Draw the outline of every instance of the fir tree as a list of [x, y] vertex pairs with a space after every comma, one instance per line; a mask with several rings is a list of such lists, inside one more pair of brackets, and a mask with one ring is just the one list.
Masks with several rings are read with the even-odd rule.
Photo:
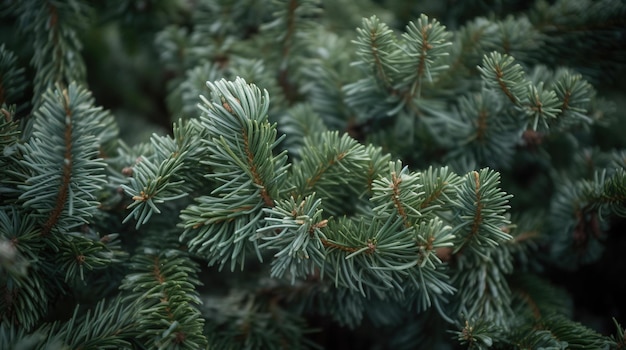
[[542, 1], [408, 1], [244, 0], [161, 1], [9, 0], [0, 5], [0, 94], [0, 349], [539, 349], [624, 349], [623, 258], [626, 206], [626, 156], [623, 82], [626, 52], [626, 3], [620, 0]]

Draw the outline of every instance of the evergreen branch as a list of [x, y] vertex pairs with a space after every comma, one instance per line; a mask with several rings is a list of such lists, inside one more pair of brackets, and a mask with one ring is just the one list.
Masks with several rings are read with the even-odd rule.
[[452, 295], [458, 290], [451, 284], [446, 262], [440, 258], [441, 251], [453, 248], [454, 237], [451, 232], [451, 228], [438, 218], [433, 218], [428, 221], [423, 221], [413, 227], [412, 237], [418, 249], [416, 265], [406, 271], [408, 274], [407, 279], [409, 283], [405, 292], [405, 297], [409, 305], [414, 304], [418, 312], [425, 311], [434, 305], [440, 316], [449, 321], [449, 317], [444, 310], [444, 306], [448, 301], [448, 296]]
[[441, 25], [437, 20], [430, 20], [426, 15], [422, 14], [416, 24], [410, 21], [407, 26], [406, 31], [402, 36], [404, 40], [402, 48], [408, 57], [399, 61], [399, 72], [405, 83], [410, 83], [409, 95], [420, 97], [422, 82], [425, 80], [432, 83], [441, 70], [449, 69], [448, 65], [442, 64], [444, 57], [450, 55], [446, 48], [453, 44], [449, 40], [451, 34], [445, 30], [445, 26]]
[[602, 181], [604, 184], [599, 200], [602, 206], [600, 213], [601, 216], [603, 209], [621, 217], [626, 217], [626, 169], [620, 168], [615, 171], [608, 180]]
[[[284, 178], [287, 174], [286, 152], [274, 156], [273, 151], [281, 140], [276, 138], [276, 126], [267, 122], [268, 98], [267, 91], [262, 95], [261, 90], [254, 85], [249, 85], [240, 77], [233, 82], [221, 81], [214, 83], [207, 83], [212, 92], [209, 99], [203, 97], [204, 102], [201, 107], [205, 113], [201, 121], [208, 134], [204, 141], [210, 153], [209, 159], [202, 162], [214, 168], [214, 173], [207, 174], [207, 178], [216, 181], [216, 187], [210, 195], [197, 198], [198, 205], [191, 205], [181, 212], [182, 226], [186, 229], [180, 238], [187, 240], [191, 251], [206, 254], [212, 264], [219, 262], [222, 266], [230, 259], [232, 270], [238, 260], [243, 268], [246, 250], [255, 249], [260, 258], [255, 238], [257, 229], [263, 226], [262, 207], [273, 207], [285, 190]], [[227, 242], [232, 244], [223, 243], [207, 246], [213, 242]]]
[[364, 146], [346, 134], [340, 137], [338, 131], [317, 133], [304, 140], [304, 147], [301, 152], [305, 152], [308, 156], [294, 162], [292, 170], [293, 196], [305, 196], [315, 192], [323, 199], [324, 209], [333, 214], [344, 212], [349, 209], [341, 205], [341, 198], [345, 196], [357, 196], [367, 184], [365, 177], [368, 170], [369, 157]]
[[[323, 277], [328, 276], [334, 283], [336, 287], [346, 288], [353, 292], [368, 296], [376, 295], [381, 297], [401, 290], [399, 276], [403, 273], [396, 273], [416, 264], [416, 255], [415, 246], [408, 233], [409, 229], [401, 229], [402, 221], [390, 216], [386, 221], [373, 220], [369, 222], [365, 220], [354, 221], [343, 219], [329, 222], [327, 245], [326, 263], [321, 273]], [[388, 251], [389, 256], [379, 256]]]
[[75, 235], [70, 239], [61, 239], [54, 243], [62, 252], [56, 256], [60, 270], [65, 271], [65, 281], [69, 282], [77, 276], [79, 276], [81, 280], [85, 280], [84, 271], [85, 269], [89, 270], [100, 269], [107, 267], [114, 262], [119, 262], [114, 253], [108, 248], [107, 244], [112, 244], [110, 236], [108, 242], [105, 240], [96, 240], [89, 237]]
[[140, 157], [133, 168], [128, 172], [133, 176], [128, 179], [128, 184], [122, 184], [121, 188], [134, 200], [128, 207], [131, 211], [124, 220], [124, 223], [134, 217], [137, 221], [136, 227], [147, 223], [154, 213], [161, 213], [159, 206], [171, 201], [175, 201], [184, 197], [195, 188], [204, 185], [202, 178], [204, 174], [197, 174], [188, 170], [196, 169], [197, 165], [193, 164], [206, 155], [206, 148], [198, 146], [204, 138], [204, 129], [197, 120], [181, 120], [173, 126], [173, 137], [152, 135], [151, 143], [154, 154], [149, 157]]
[[419, 206], [419, 210], [425, 214], [429, 212], [447, 211], [449, 209], [451, 200], [456, 197], [456, 187], [460, 182], [463, 179], [453, 172], [447, 167], [435, 168], [431, 166], [428, 169], [422, 172], [420, 178], [424, 191], [424, 199]]
[[567, 349], [568, 345], [566, 341], [563, 341], [553, 336], [549, 330], [538, 329], [535, 327], [528, 329], [525, 327], [516, 329], [513, 333], [511, 337], [520, 348], [525, 349], [543, 348], [546, 349], [550, 348], [559, 349]]
[[[479, 17], [490, 1], [468, 1], [446, 12], [445, 23], [462, 31], [453, 32], [425, 15], [413, 17], [415, 6], [395, 1], [382, 10], [376, 1], [281, 0], [269, 5], [255, 0], [126, 2], [119, 7], [97, 4], [100, 25], [91, 24], [88, 0], [7, 0], [0, 7], [6, 43], [0, 49], [0, 348], [164, 348], [274, 349], [315, 347], [311, 340], [328, 342], [327, 334], [359, 334], [345, 342], [354, 347], [391, 348], [612, 348], [624, 344], [624, 329], [616, 322], [617, 338], [609, 338], [572, 321], [575, 311], [569, 291], [537, 275], [548, 262], [567, 269], [596, 261], [620, 247], [605, 245], [607, 236], [619, 232], [626, 214], [626, 152], [593, 149], [623, 148], [609, 100], [597, 98], [589, 80], [625, 67], [623, 44], [625, 4], [616, 0], [538, 1], [534, 10], [508, 9], [500, 0], [488, 17]], [[175, 123], [171, 136], [155, 136], [130, 148], [120, 140], [113, 115], [94, 106], [94, 99], [79, 85], [86, 81], [85, 62], [81, 53], [84, 36], [90, 68], [119, 67], [130, 59], [134, 71], [121, 91], [104, 69], [90, 80], [102, 101], [133, 102], [126, 107], [160, 106], [164, 78], [170, 115], [184, 111], [186, 121]], [[27, 75], [34, 79], [33, 118], [22, 118]], [[210, 288], [199, 289], [197, 258], [212, 267], [201, 271]], [[130, 249], [136, 252], [130, 263], [107, 268]], [[309, 338], [309, 322], [324, 329], [322, 337]], [[384, 11], [357, 23], [353, 20], [372, 9]], [[243, 273], [222, 273], [225, 265], [240, 266]], [[33, 69], [28, 75], [18, 65], [29, 58]], [[155, 43], [162, 65], [150, 62]], [[522, 215], [508, 218], [509, 201]], [[409, 171], [406, 164], [422, 167], [437, 163], [424, 171]], [[157, 100], [145, 105], [145, 92]], [[463, 28], [465, 18], [476, 18]]]
[[[267, 206], [272, 206], [274, 198], [279, 198], [283, 185], [280, 180], [286, 175], [286, 153], [281, 153], [277, 156], [273, 156], [273, 150], [283, 138], [276, 139], [276, 125], [271, 125], [267, 120], [267, 113], [269, 106], [269, 97], [266, 90], [262, 95], [260, 90], [254, 84], [248, 85], [242, 78], [238, 78], [233, 82], [221, 81], [207, 84], [212, 91], [211, 100], [202, 97], [205, 105], [199, 106], [206, 114], [201, 121], [207, 130], [209, 139], [205, 141], [208, 148], [214, 150], [210, 159], [206, 163], [214, 167], [216, 174], [220, 172], [243, 171], [248, 175], [253, 189], [257, 189], [259, 196]], [[209, 177], [229, 185], [230, 180], [220, 175], [209, 175]], [[228, 188], [218, 187], [217, 193], [229, 193]]]
[[475, 171], [468, 173], [460, 186], [457, 199], [453, 201], [456, 205], [453, 221], [453, 233], [456, 237], [455, 248], [455, 253], [463, 249], [469, 249], [481, 255], [481, 250], [496, 246], [500, 243], [511, 239], [510, 235], [501, 229], [510, 222], [504, 216], [505, 211], [510, 207], [506, 204], [511, 196], [503, 192], [498, 188], [500, 176], [494, 171], [486, 168], [479, 171]]
[[557, 117], [560, 125], [570, 125], [581, 121], [587, 123], [591, 123], [591, 118], [587, 115], [594, 92], [593, 88], [588, 82], [584, 80], [580, 74], [574, 74], [568, 71], [559, 74], [554, 86], [554, 90], [558, 98], [561, 103], [559, 108], [561, 112]]
[[452, 278], [454, 287], [465, 292], [459, 295], [455, 302], [455, 313], [471, 319], [476, 318], [506, 329], [514, 324], [514, 312], [511, 306], [512, 293], [505, 276], [513, 272], [513, 263], [510, 251], [505, 248], [499, 247], [484, 250], [478, 254], [470, 254], [458, 255], [455, 272]]
[[88, 221], [97, 206], [96, 193], [105, 181], [104, 164], [98, 157], [100, 144], [97, 136], [100, 132], [99, 122], [108, 115], [101, 113], [100, 109], [93, 107], [93, 100], [89, 92], [75, 84], [71, 84], [67, 89], [58, 88], [44, 95], [42, 105], [35, 113], [34, 132], [30, 140], [23, 146], [24, 158], [22, 163], [32, 171], [24, 185], [19, 186], [24, 191], [20, 197], [26, 207], [35, 211], [41, 218], [42, 232], [44, 236], [57, 231], [66, 232]]
[[73, 82], [84, 83], [86, 79], [86, 68], [82, 57], [78, 54], [83, 47], [78, 37], [79, 31], [84, 28], [91, 10], [86, 3], [74, 0], [67, 3], [62, 3], [46, 0], [15, 1], [14, 11], [19, 15], [19, 23], [20, 29], [33, 38], [33, 44], [34, 52], [31, 63], [36, 68], [36, 75], [34, 79], [34, 106], [38, 108], [47, 89], [52, 88], [57, 84], [66, 86]]
[[250, 200], [252, 193], [243, 193], [236, 197], [232, 196], [225, 198], [203, 196], [196, 199], [199, 205], [191, 205], [181, 211], [181, 225], [184, 229], [180, 239], [188, 245], [190, 251], [208, 259], [209, 265], [220, 264], [220, 268], [230, 261], [232, 271], [238, 262], [243, 270], [247, 252], [254, 250], [260, 261], [261, 257], [255, 238], [258, 229], [263, 227], [262, 202], [257, 200]]
[[504, 54], [504, 55], [497, 52], [491, 52], [490, 54], [483, 57], [482, 66], [478, 66], [483, 82], [490, 88], [499, 91], [514, 105], [520, 105], [523, 95], [525, 95], [527, 83], [523, 69], [519, 64], [513, 62], [516, 60], [511, 56]]
[[216, 64], [209, 62], [205, 62], [187, 70], [183, 81], [179, 84], [174, 84], [168, 96], [168, 107], [173, 115], [181, 115], [185, 118], [189, 118], [198, 115], [198, 96], [204, 95], [210, 93], [206, 84], [207, 81], [215, 81], [221, 78], [224, 73]]
[[605, 169], [595, 172], [592, 180], [580, 180], [577, 185], [581, 191], [579, 201], [579, 209], [583, 212], [597, 211], [600, 219], [608, 214], [626, 217], [626, 191], [623, 189], [626, 182], [626, 172], [622, 167], [610, 172]]
[[357, 38], [354, 42], [357, 46], [356, 54], [361, 58], [360, 65], [365, 65], [372, 70], [378, 82], [386, 90], [391, 90], [395, 84], [394, 76], [399, 72], [396, 66], [396, 58], [398, 50], [396, 44], [397, 38], [391, 29], [384, 23], [379, 20], [375, 15], [362, 21], [362, 27], [357, 28]]
[[479, 62], [482, 55], [483, 47], [490, 45], [496, 28], [495, 24], [488, 21], [484, 18], [477, 18], [467, 23], [454, 33], [454, 39], [449, 58], [449, 68], [444, 75], [447, 82], [453, 76], [463, 76], [473, 74], [474, 67], [468, 65], [468, 62]]
[[554, 241], [552, 255], [558, 265], [568, 267], [575, 266], [580, 263], [588, 263], [599, 258], [603, 249], [602, 241], [603, 237], [603, 227], [606, 223], [606, 216], [611, 215], [624, 216], [625, 198], [623, 187], [626, 176], [624, 170], [620, 168], [609, 176], [606, 169], [595, 172], [592, 180], [569, 181], [559, 189], [551, 204], [552, 231]]
[[[357, 135], [358, 130], [353, 130], [353, 127], [359, 127], [354, 122], [355, 114], [346, 104], [346, 94], [344, 90], [345, 85], [359, 78], [361, 71], [350, 63], [354, 60], [352, 43], [347, 38], [331, 33], [325, 28], [320, 27], [317, 32], [307, 36], [312, 53], [312, 57], [306, 59], [303, 63], [302, 73], [306, 80], [301, 87], [302, 92], [307, 98], [307, 102], [324, 122], [327, 127], [333, 130], [345, 130], [357, 139], [362, 138]], [[324, 128], [318, 130], [323, 132]]]
[[575, 322], [563, 315], [555, 314], [544, 318], [537, 324], [537, 328], [549, 331], [554, 339], [563, 342], [565, 342], [568, 349], [579, 349], [604, 348], [607, 341], [606, 337], [598, 333], [594, 330], [577, 322]]
[[97, 303], [93, 309], [88, 309], [86, 313], [82, 313], [82, 308], [77, 305], [71, 318], [65, 322], [57, 322], [41, 327], [38, 331], [48, 335], [43, 348], [60, 343], [67, 347], [75, 349], [89, 349], [93, 348], [104, 349], [133, 349], [131, 341], [137, 333], [135, 326], [139, 323], [135, 321], [134, 308], [132, 304], [124, 302], [119, 297], [108, 301], [104, 300]]
[[[25, 328], [15, 325], [14, 323], [0, 322], [0, 348], [5, 349], [26, 349], [43, 348], [43, 344], [46, 339], [46, 334], [39, 332], [28, 332]], [[48, 348], [62, 348], [62, 343], [59, 341], [55, 343], [48, 341]]]
[[288, 200], [279, 201], [276, 206], [270, 209], [264, 209], [266, 226], [257, 230], [258, 238], [266, 242], [259, 245], [259, 248], [266, 248], [272, 251], [277, 251], [271, 264], [271, 276], [281, 278], [286, 272], [290, 274], [292, 285], [296, 278], [303, 278], [314, 273], [315, 269], [323, 267], [325, 256], [324, 246], [329, 244], [322, 230], [328, 225], [328, 219], [322, 219], [322, 210], [318, 209], [322, 200], [316, 199], [314, 193], [302, 199], [299, 203], [293, 197]]
[[528, 95], [528, 104], [526, 112], [527, 118], [529, 119], [528, 124], [535, 131], [541, 130], [538, 128], [541, 121], [542, 130], [548, 130], [550, 121], [558, 118], [558, 116], [563, 111], [559, 108], [562, 104], [559, 100], [556, 93], [552, 90], [544, 90], [544, 85], [542, 81], [537, 86], [531, 85], [529, 86]]
[[180, 251], [167, 249], [160, 251], [150, 248], [145, 248], [133, 257], [131, 263], [131, 271], [124, 280], [120, 288], [128, 293], [124, 298], [124, 302], [131, 302], [137, 311], [132, 317], [138, 337], [149, 347], [163, 348], [174, 347], [185, 349], [198, 349], [207, 347], [207, 340], [203, 333], [203, 320], [196, 306], [201, 303], [194, 287], [200, 284], [196, 277], [198, 267]]
[[[238, 76], [244, 79], [249, 83], [259, 86], [263, 86], [265, 90], [267, 90], [272, 102], [269, 107], [269, 115], [275, 115], [272, 113], [283, 113], [288, 104], [292, 105], [296, 101], [288, 101], [292, 96], [285, 96], [284, 92], [271, 68], [265, 61], [255, 57], [250, 59], [244, 58], [234, 57], [226, 72], [228, 80], [235, 80]], [[251, 6], [260, 6], [260, 4], [251, 4]]]
[[39, 230], [33, 216], [24, 216], [14, 207], [8, 208], [4, 207], [0, 212], [0, 241], [6, 251], [1, 254], [0, 275], [0, 324], [19, 324], [29, 331], [36, 324], [46, 311], [48, 299], [48, 292], [39, 286], [45, 285], [45, 273], [39, 269], [38, 262], [41, 258], [42, 244]]
[[486, 50], [497, 50], [507, 55], [514, 57], [518, 60], [525, 62], [532, 58], [535, 50], [544, 43], [544, 38], [532, 24], [528, 18], [523, 16], [517, 16], [509, 15], [503, 19], [496, 22], [497, 30], [494, 34], [493, 43], [494, 45]]
[[446, 281], [447, 277], [436, 269], [443, 269], [443, 264], [436, 254], [437, 249], [450, 246], [453, 237], [449, 234], [449, 227], [443, 225], [442, 220], [434, 219], [409, 228], [402, 228], [402, 220], [391, 216], [386, 221], [361, 219], [357, 222], [346, 220], [339, 220], [336, 224], [331, 222], [327, 231], [328, 241], [333, 244], [328, 245], [327, 262], [322, 272], [323, 276], [328, 275], [338, 287], [348, 288], [365, 296], [392, 297], [401, 299], [406, 296], [403, 292], [406, 287], [402, 287], [403, 281], [409, 281], [408, 290], [415, 294], [408, 300], [420, 300], [418, 306], [422, 311], [431, 306], [433, 300], [445, 300], [445, 294], [451, 294], [454, 290]]
[[600, 226], [601, 222], [597, 210], [599, 206], [594, 206], [594, 202], [588, 201], [592, 198], [597, 198], [599, 183], [592, 181], [568, 181], [559, 188], [552, 201], [550, 210], [551, 216], [553, 246], [551, 254], [556, 264], [562, 266], [570, 268], [579, 264], [595, 260], [599, 257], [602, 250], [599, 240], [602, 234]]
[[389, 164], [390, 174], [374, 181], [372, 191], [373, 192], [371, 200], [376, 207], [372, 210], [383, 217], [390, 215], [396, 215], [400, 217], [405, 227], [409, 227], [415, 224], [422, 215], [419, 210], [420, 205], [424, 200], [424, 193], [421, 188], [419, 173], [410, 173], [407, 167], [402, 167], [400, 160]]
[[468, 346], [468, 349], [475, 349], [484, 350], [492, 348], [495, 344], [497, 346], [504, 338], [503, 330], [490, 322], [482, 319], [472, 319], [470, 320], [466, 320], [464, 325], [460, 331], [455, 332], [458, 340], [460, 344]]
[[282, 90], [283, 95], [290, 101], [295, 101], [299, 99], [297, 93], [298, 89], [293, 78], [297, 73], [295, 67], [298, 58], [297, 54], [303, 52], [306, 48], [305, 44], [300, 38], [304, 36], [315, 25], [314, 19], [319, 17], [321, 9], [319, 0], [307, 0], [303, 1], [291, 0], [276, 1], [275, 6], [278, 10], [273, 14], [274, 20], [261, 26], [262, 31], [269, 34], [273, 34], [272, 42], [280, 44], [277, 51], [281, 55], [275, 59], [279, 63], [277, 80]]
[[47, 311], [49, 301], [49, 292], [40, 287], [48, 284], [44, 272], [33, 269], [28, 271], [28, 278], [14, 278], [13, 276], [3, 279], [0, 289], [0, 325], [9, 324], [13, 324], [18, 325], [28, 331], [32, 330], [34, 326], [38, 324]]
[[20, 135], [19, 125], [14, 118], [14, 110], [8, 107], [3, 103], [0, 112], [0, 146], [3, 148], [2, 161], [4, 164], [4, 157], [8, 158], [9, 155], [14, 152], [15, 147], [18, 141], [18, 135]]
[[[12, 278], [21, 278], [26, 276], [29, 263], [16, 248], [13, 242], [4, 237], [0, 237], [0, 282], [4, 283], [8, 276]], [[0, 212], [0, 220], [5, 220], [6, 218], [4, 212]]]
[[620, 169], [626, 170], [626, 150], [622, 150], [620, 151], [616, 151], [611, 154], [612, 159], [609, 167], [611, 168]]

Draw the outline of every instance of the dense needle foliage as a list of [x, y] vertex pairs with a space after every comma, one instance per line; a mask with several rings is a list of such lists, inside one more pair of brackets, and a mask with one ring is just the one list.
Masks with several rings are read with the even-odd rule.
[[0, 349], [624, 349], [626, 238], [626, 147], [625, 130], [626, 2], [619, 0], [539, 1], [491, 0], [444, 1], [298, 0], [168, 0], [91, 2], [84, 0], [7, 0], [0, 6]]

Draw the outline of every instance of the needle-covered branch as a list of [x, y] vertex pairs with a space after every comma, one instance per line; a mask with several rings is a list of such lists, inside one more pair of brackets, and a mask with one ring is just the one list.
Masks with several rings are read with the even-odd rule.
[[197, 204], [190, 205], [181, 212], [182, 225], [185, 230], [181, 238], [187, 242], [191, 251], [207, 257], [211, 264], [218, 263], [222, 266], [230, 260], [232, 270], [237, 263], [243, 268], [247, 252], [254, 250], [260, 258], [255, 238], [257, 229], [263, 227], [263, 207], [275, 207], [275, 201], [281, 198], [286, 189], [287, 164], [285, 152], [273, 154], [281, 139], [276, 137], [276, 124], [269, 124], [267, 113], [269, 106], [269, 96], [254, 85], [248, 85], [242, 78], [233, 81], [222, 80], [214, 83], [207, 83], [212, 93], [207, 97], [203, 97], [201, 124], [207, 133], [202, 142], [208, 151], [207, 159], [200, 160], [214, 170], [205, 176], [213, 182], [215, 187], [210, 194], [203, 195], [195, 199]]
[[70, 232], [80, 225], [89, 222], [97, 207], [96, 194], [105, 183], [105, 164], [99, 156], [101, 127], [106, 124], [105, 119], [111, 116], [93, 105], [93, 99], [88, 91], [76, 84], [71, 84], [67, 89], [60, 86], [44, 94], [41, 107], [36, 111], [32, 136], [23, 147], [24, 156], [23, 164], [31, 170], [22, 188], [23, 193], [20, 197], [25, 207], [35, 211], [41, 220], [42, 234], [46, 235], [58, 232]]
[[124, 221], [135, 219], [137, 228], [147, 223], [153, 214], [158, 214], [162, 211], [158, 208], [167, 202], [177, 200], [184, 197], [198, 185], [194, 180], [194, 175], [186, 171], [191, 168], [190, 163], [195, 162], [206, 154], [205, 148], [198, 146], [204, 134], [201, 126], [196, 120], [184, 121], [180, 120], [173, 128], [175, 137], [153, 135], [151, 139], [151, 145], [154, 152], [151, 157], [140, 157], [134, 166], [129, 171], [131, 175], [128, 179], [128, 183], [121, 186], [133, 201], [127, 208], [132, 209]]

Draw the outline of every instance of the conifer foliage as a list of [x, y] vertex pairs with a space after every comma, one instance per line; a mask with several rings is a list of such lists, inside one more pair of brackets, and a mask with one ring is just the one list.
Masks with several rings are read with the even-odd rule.
[[[288, 0], [110, 1], [8, 0], [1, 5], [0, 84], [0, 342], [1, 349], [404, 349], [427, 348], [472, 349], [624, 349], [623, 282], [605, 298], [611, 305], [593, 312], [580, 298], [580, 285], [564, 277], [594, 269], [610, 280], [621, 280], [626, 210], [626, 145], [619, 131], [626, 119], [614, 88], [625, 72], [626, 45], [613, 39], [626, 37], [626, 4], [620, 0], [576, 1], [488, 1], [440, 2]], [[590, 300], [611, 286], [591, 285]]]

